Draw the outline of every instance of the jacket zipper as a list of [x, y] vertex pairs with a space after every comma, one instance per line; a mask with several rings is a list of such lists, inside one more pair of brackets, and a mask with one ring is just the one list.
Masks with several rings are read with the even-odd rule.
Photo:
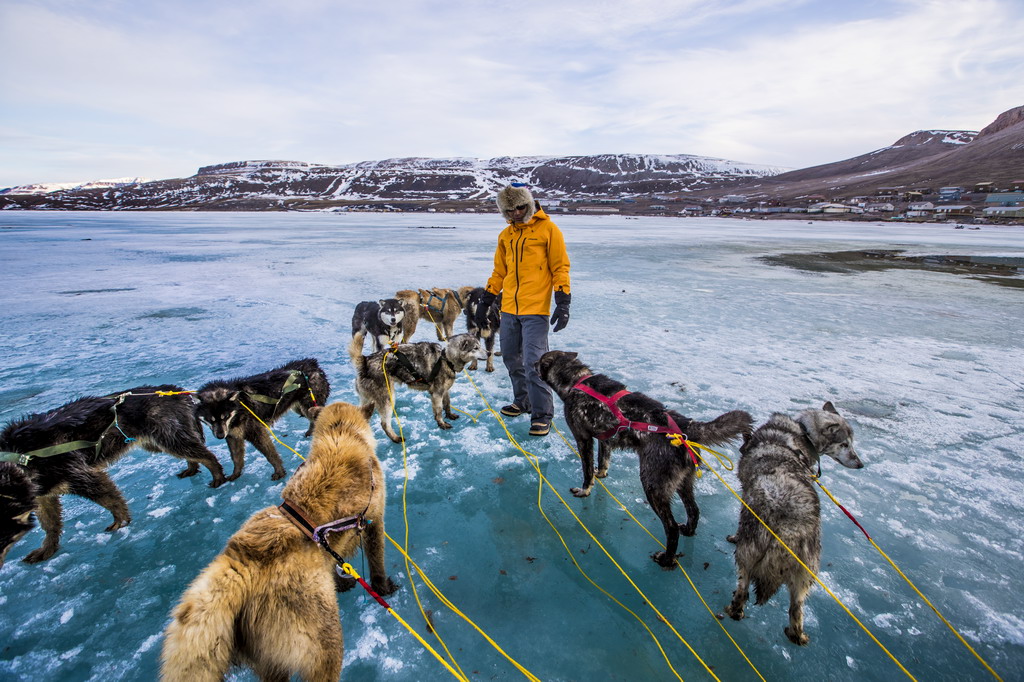
[[514, 296], [514, 300], [516, 315], [519, 315], [518, 294], [520, 286], [519, 267], [522, 257], [520, 250], [520, 244], [524, 244], [525, 240], [525, 230], [519, 229], [520, 233], [513, 245], [513, 252], [515, 265], [516, 285], [516, 292]]

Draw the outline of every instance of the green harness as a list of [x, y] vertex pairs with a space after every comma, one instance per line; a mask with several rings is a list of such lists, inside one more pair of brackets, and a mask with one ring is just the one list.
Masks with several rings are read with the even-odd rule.
[[268, 396], [246, 392], [245, 395], [252, 400], [266, 404], [272, 405], [276, 407], [287, 394], [295, 390], [302, 388], [302, 384], [298, 381], [298, 377], [305, 377], [304, 373], [299, 370], [292, 370], [282, 387], [281, 396], [277, 398], [273, 398]]

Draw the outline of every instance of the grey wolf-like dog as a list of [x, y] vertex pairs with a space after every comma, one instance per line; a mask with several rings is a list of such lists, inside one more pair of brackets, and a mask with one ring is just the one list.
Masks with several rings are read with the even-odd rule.
[[[335, 559], [299, 529], [277, 506], [259, 510], [229, 539], [225, 548], [186, 589], [166, 630], [162, 653], [161, 678], [166, 681], [194, 682], [223, 680], [231, 665], [250, 666], [261, 680], [288, 680], [295, 674], [307, 681], [337, 682], [342, 672], [343, 640], [336, 592]], [[370, 525], [327, 535], [327, 541], [333, 551], [344, 558], [352, 557], [362, 544], [369, 566], [371, 587], [382, 596], [398, 589], [385, 572], [385, 485], [367, 412], [345, 402], [324, 406], [317, 418], [308, 457], [281, 491], [288, 505], [301, 511], [309, 525], [315, 527], [359, 515]]]
[[406, 313], [403, 323], [403, 336], [402, 343], [407, 343], [412, 336], [420, 319], [430, 320], [434, 325], [438, 341], [444, 341], [453, 334], [455, 322], [464, 310], [466, 299], [473, 287], [464, 286], [457, 289], [443, 288], [421, 289], [417, 291], [403, 290], [396, 292], [396, 298], [402, 301]]
[[[626, 389], [623, 384], [602, 374], [596, 374], [579, 360], [577, 353], [554, 350], [545, 353], [537, 363], [540, 376], [563, 399], [565, 419], [575, 438], [582, 462], [583, 480], [581, 487], [570, 489], [574, 496], [583, 497], [590, 495], [595, 477], [602, 478], [607, 475], [612, 451], [618, 449], [632, 450], [638, 454], [640, 480], [649, 504], [662, 523], [666, 537], [666, 549], [651, 556], [663, 568], [671, 568], [675, 560], [679, 534], [693, 536], [699, 517], [699, 508], [695, 500], [693, 489], [696, 467], [686, 452], [672, 444], [665, 434], [623, 429], [598, 444], [598, 469], [594, 469], [593, 439], [617, 427], [620, 422], [603, 402], [573, 387], [586, 377], [587, 385], [602, 395], [611, 396]], [[709, 422], [699, 422], [667, 409], [663, 404], [641, 393], [629, 393], [618, 401], [617, 406], [629, 421], [668, 426], [669, 415], [690, 440], [707, 445], [720, 445], [752, 431], [752, 417], [745, 411], [730, 411]], [[679, 525], [673, 517], [671, 503], [677, 493], [687, 512], [686, 525]]]
[[474, 360], [479, 349], [479, 340], [471, 334], [460, 334], [449, 337], [446, 346], [432, 342], [401, 344], [394, 350], [379, 351], [368, 356], [361, 355], [363, 337], [357, 333], [349, 347], [349, 354], [356, 371], [356, 389], [364, 406], [371, 407], [380, 415], [382, 429], [393, 442], [399, 443], [403, 440], [392, 428], [393, 397], [388, 388], [388, 380], [392, 387], [400, 382], [415, 390], [427, 391], [431, 400], [434, 418], [439, 428], [448, 430], [453, 426], [445, 420], [459, 418], [451, 409], [449, 392], [455, 381], [457, 373]]
[[[164, 452], [188, 461], [188, 467], [177, 475], [181, 478], [196, 473], [200, 463], [212, 473], [211, 487], [218, 487], [226, 481], [221, 465], [215, 455], [206, 448], [202, 426], [196, 418], [193, 399], [175, 385], [150, 386], [146, 385], [102, 397], [91, 396], [83, 397], [44, 413], [36, 414], [9, 422], [0, 434], [0, 449], [11, 459], [15, 454], [28, 455], [21, 467], [25, 477], [8, 474], [6, 485], [20, 492], [3, 494], [15, 496], [21, 502], [30, 498], [45, 536], [42, 546], [25, 556], [26, 563], [37, 563], [50, 558], [58, 549], [63, 527], [60, 495], [71, 494], [86, 498], [111, 512], [114, 521], [106, 530], [114, 531], [130, 523], [131, 517], [123, 495], [106, 471], [106, 467], [137, 446], [152, 452]], [[17, 528], [29, 519], [19, 512], [20, 521], [9, 527], [11, 516], [0, 518], [0, 535], [12, 544], [23, 535]], [[55, 448], [72, 447], [78, 448], [56, 454], [46, 454]], [[157, 395], [158, 391], [174, 395]], [[9, 544], [0, 553], [6, 554]]]
[[[485, 291], [484, 287], [476, 287], [471, 290], [466, 298], [465, 313], [467, 332], [473, 334], [484, 343], [486, 355], [486, 372], [494, 372], [494, 346], [500, 327], [501, 294], [494, 300], [488, 309], [483, 327], [479, 327], [476, 322], [476, 312], [482, 304], [482, 299]], [[476, 371], [479, 366], [475, 358], [467, 369]]]
[[305, 435], [311, 434], [319, 407], [326, 404], [330, 391], [328, 379], [315, 358], [306, 358], [290, 362], [272, 370], [247, 377], [210, 381], [197, 391], [198, 404], [197, 416], [210, 426], [216, 439], [226, 439], [233, 464], [233, 472], [226, 480], [236, 480], [244, 469], [245, 441], [249, 442], [264, 455], [273, 468], [272, 480], [278, 480], [287, 474], [268, 430], [260, 421], [270, 426], [290, 410], [308, 419], [310, 424]]
[[363, 301], [356, 306], [352, 320], [352, 336], [361, 331], [370, 336], [373, 344], [373, 350], [378, 351], [385, 347], [399, 342], [403, 331], [402, 323], [405, 315], [405, 310], [402, 302], [395, 298], [389, 298], [376, 301]]
[[[804, 410], [792, 418], [780, 413], [773, 414], [742, 446], [738, 469], [744, 501], [793, 551], [812, 572], [819, 572], [821, 551], [820, 503], [812, 480], [822, 455], [827, 455], [848, 468], [858, 469], [864, 466], [853, 447], [853, 431], [829, 401], [822, 408]], [[757, 605], [765, 604], [784, 583], [790, 595], [789, 622], [784, 634], [794, 643], [805, 646], [810, 640], [803, 629], [803, 604], [814, 583], [813, 578], [744, 506], [740, 511], [738, 532], [727, 539], [736, 544], [735, 555], [739, 583], [725, 612], [735, 620], [743, 619], [750, 583], [754, 584]]]

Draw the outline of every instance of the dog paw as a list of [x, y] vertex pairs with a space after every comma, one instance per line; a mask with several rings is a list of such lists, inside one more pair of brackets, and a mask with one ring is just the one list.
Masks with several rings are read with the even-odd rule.
[[403, 439], [401, 437], [397, 436], [392, 436], [390, 435], [388, 436], [391, 441], [396, 444], [401, 444], [403, 443]]
[[383, 586], [371, 585], [373, 588], [379, 595], [384, 596], [392, 594], [398, 590], [399, 586], [390, 578], [388, 578]]
[[460, 416], [456, 414], [448, 414], [445, 416], [449, 419], [453, 420], [457, 420]]
[[108, 532], [112, 532], [117, 530], [130, 524], [130, 518], [128, 519], [116, 520], [104, 530]]
[[271, 479], [273, 481], [279, 480], [285, 477], [288, 473], [284, 470], [279, 470], [281, 471], [276, 471], [272, 474]]
[[795, 631], [790, 627], [788, 626], [783, 630], [791, 642], [800, 646], [806, 646], [810, 640], [809, 636], [802, 631]]
[[670, 570], [674, 569], [675, 565], [675, 555], [669, 555], [664, 551], [660, 551], [651, 555], [652, 560], [659, 564], [663, 569]]
[[488, 365], [486, 368], [486, 371], [489, 372], [494, 372], [495, 370], [495, 369], [492, 365]]
[[346, 592], [350, 590], [358, 584], [355, 578], [345, 575], [334, 574], [334, 580], [336, 592]]
[[451, 424], [446, 422], [445, 422], [438, 422], [438, 427], [445, 430], [453, 428]]
[[198, 468], [194, 469], [190, 467], [176, 474], [176, 477], [180, 479], [193, 476], [198, 473]]
[[222, 476], [214, 479], [207, 485], [212, 488], [217, 488], [224, 484], [228, 479]]
[[725, 614], [729, 616], [732, 619], [737, 621], [742, 620], [745, 616], [743, 607], [736, 608], [731, 604], [724, 609]]
[[56, 548], [51, 548], [41, 547], [27, 554], [22, 560], [25, 563], [32, 564], [39, 563], [48, 559], [56, 553]]
[[738, 535], [736, 534], [732, 534], [734, 535], [727, 536], [726, 539], [729, 543], [736, 544], [737, 544], [738, 540]]
[[684, 525], [680, 524], [679, 529], [680, 534], [684, 536], [691, 537], [695, 535], [696, 529], [696, 523], [692, 526], [688, 524]]
[[571, 488], [570, 491], [574, 496], [579, 498], [586, 497], [590, 495], [590, 490], [582, 488]]
[[598, 469], [595, 473], [595, 477], [598, 478], [603, 478], [607, 477], [608, 473], [608, 469]]
[[241, 471], [237, 471], [239, 472], [234, 472], [230, 475], [226, 476], [225, 479], [228, 483], [229, 482], [236, 480], [240, 477], [241, 473]]

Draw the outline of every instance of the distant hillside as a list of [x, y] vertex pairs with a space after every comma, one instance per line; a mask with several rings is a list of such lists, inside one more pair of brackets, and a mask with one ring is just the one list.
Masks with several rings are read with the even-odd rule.
[[24, 196], [11, 192], [1, 198], [18, 207], [46, 209], [223, 209], [250, 210], [278, 208], [323, 208], [355, 202], [391, 202], [423, 208], [438, 202], [491, 202], [496, 191], [512, 180], [529, 183], [538, 197], [552, 199], [568, 197], [589, 198], [622, 197], [700, 190], [725, 181], [769, 176], [787, 169], [690, 155], [597, 155], [561, 157], [504, 157], [492, 159], [455, 158], [451, 159], [400, 158], [335, 166], [293, 161], [239, 161], [203, 167], [192, 177], [107, 189], [68, 189], [41, 196]]
[[752, 197], [769, 197], [783, 200], [818, 194], [831, 197], [871, 194], [880, 187], [893, 187], [905, 189], [924, 187], [935, 189], [942, 186], [971, 186], [980, 182], [993, 182], [996, 187], [1007, 187], [1014, 181], [1024, 179], [1024, 105], [1003, 113], [991, 124], [979, 132], [963, 131], [919, 131], [903, 137], [892, 145], [857, 157], [829, 164], [779, 174], [756, 181], [738, 181], [724, 184], [718, 189], [747, 194]]

